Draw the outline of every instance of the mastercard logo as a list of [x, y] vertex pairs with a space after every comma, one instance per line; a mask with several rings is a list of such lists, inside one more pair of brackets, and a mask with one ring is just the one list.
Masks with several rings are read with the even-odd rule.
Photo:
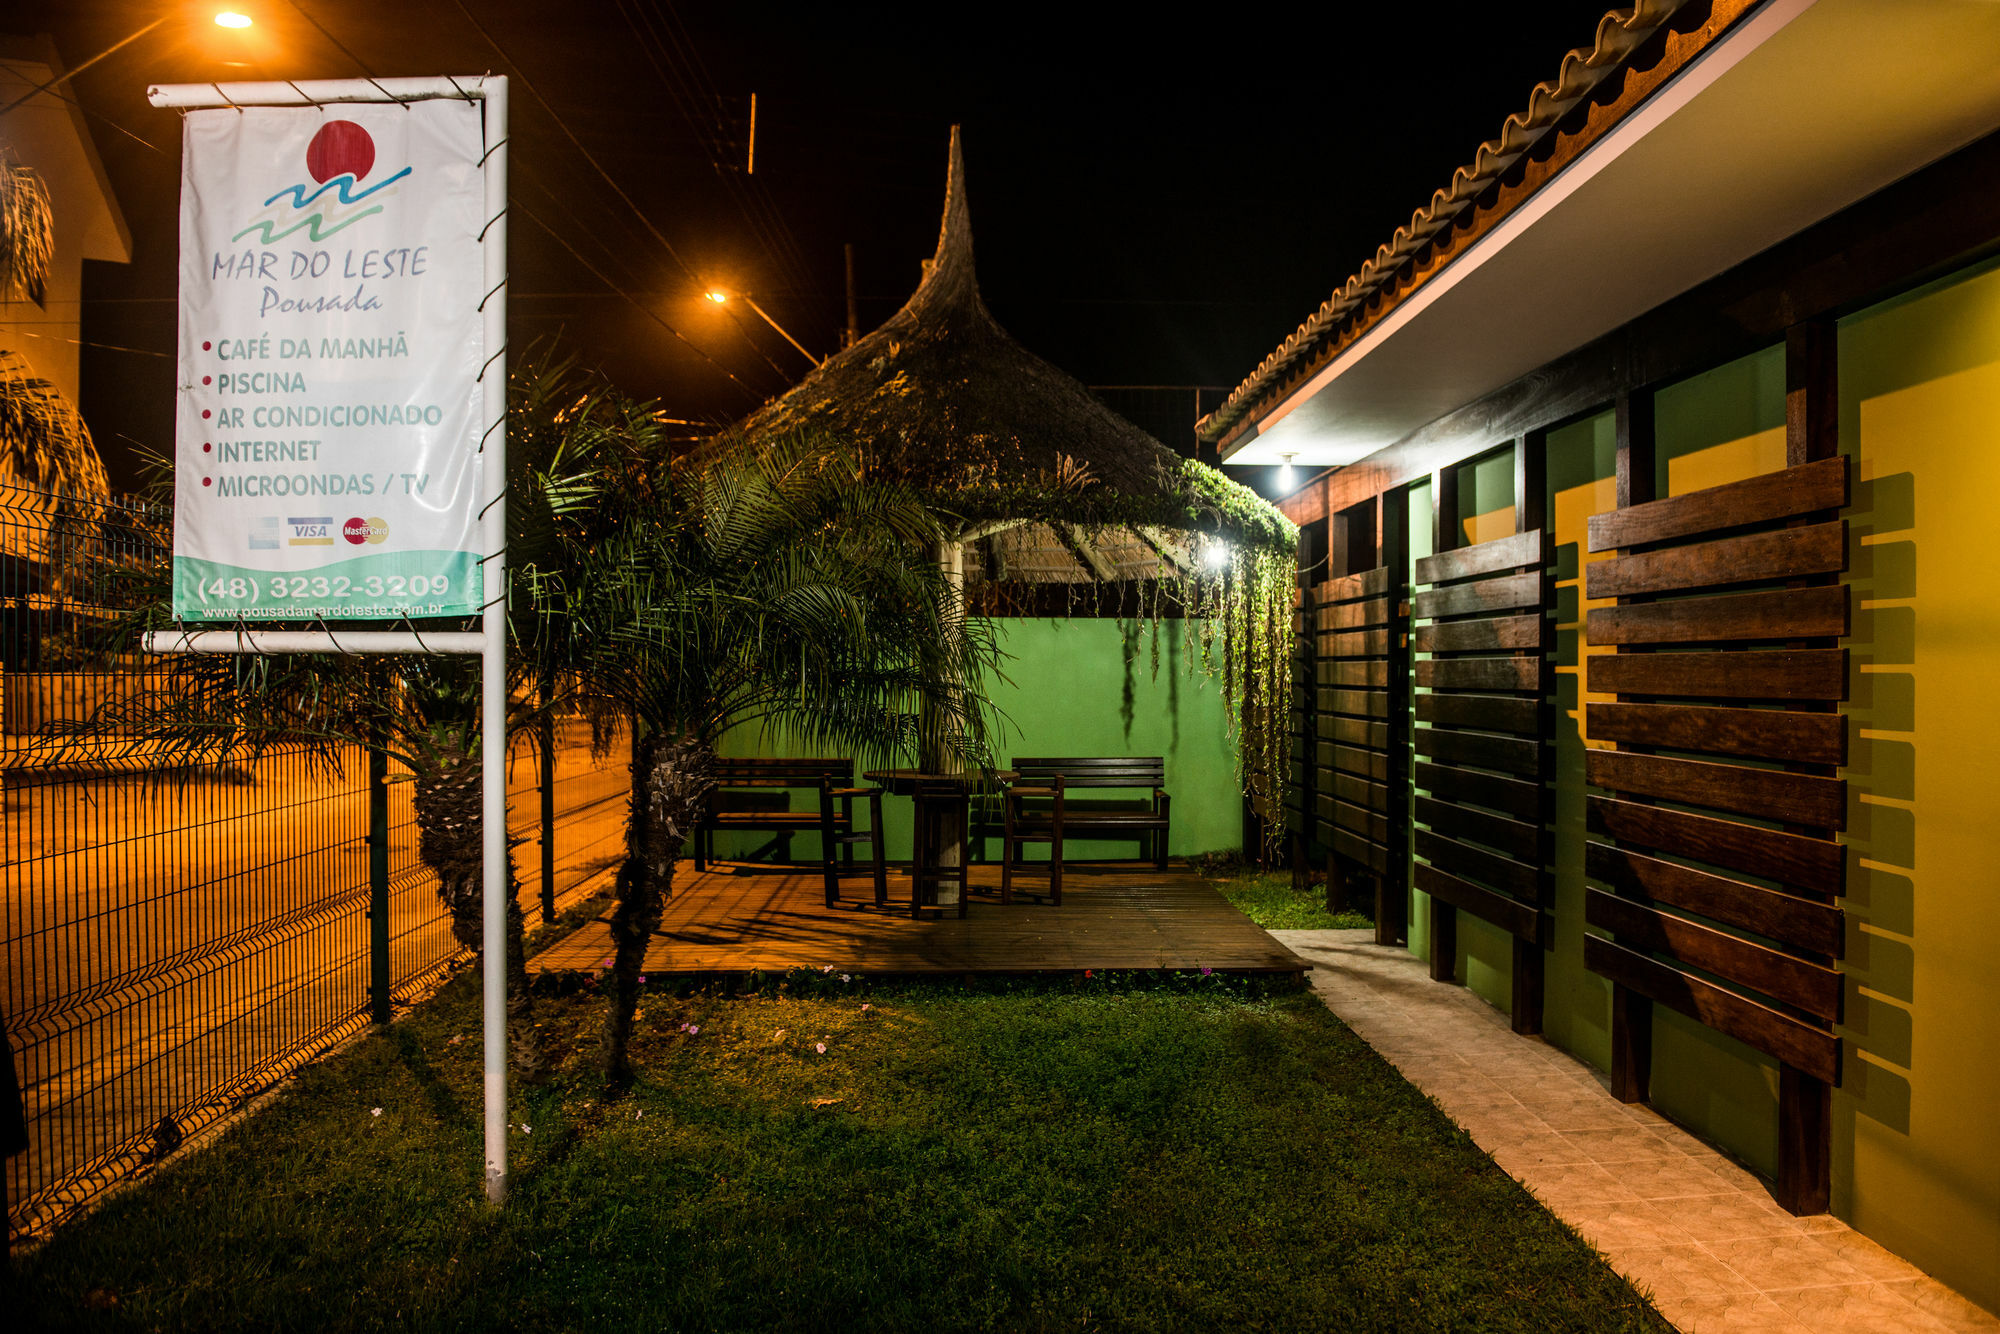
[[385, 541], [389, 530], [385, 521], [378, 517], [362, 518], [357, 517], [346, 520], [342, 527], [342, 536], [351, 544], [359, 545], [365, 543], [378, 545]]

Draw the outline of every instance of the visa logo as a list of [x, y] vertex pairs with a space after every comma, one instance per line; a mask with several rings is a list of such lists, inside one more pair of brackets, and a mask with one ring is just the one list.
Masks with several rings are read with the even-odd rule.
[[333, 520], [331, 516], [309, 516], [305, 517], [288, 517], [286, 521], [290, 528], [291, 535], [288, 544], [292, 546], [330, 546], [335, 544], [332, 532]]

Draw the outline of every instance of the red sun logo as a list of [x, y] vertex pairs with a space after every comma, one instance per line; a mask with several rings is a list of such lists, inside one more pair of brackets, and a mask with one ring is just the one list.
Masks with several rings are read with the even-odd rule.
[[372, 138], [361, 125], [345, 120], [330, 120], [322, 126], [309, 143], [306, 155], [307, 170], [315, 181], [322, 183], [342, 174], [351, 174], [357, 182], [367, 175], [375, 161], [375, 148]]

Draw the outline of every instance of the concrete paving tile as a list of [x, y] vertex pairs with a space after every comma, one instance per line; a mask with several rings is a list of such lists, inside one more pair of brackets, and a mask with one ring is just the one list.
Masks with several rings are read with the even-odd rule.
[[1708, 1250], [1741, 1274], [1754, 1287], [1764, 1292], [1836, 1285], [1854, 1285], [1866, 1282], [1866, 1276], [1845, 1262], [1819, 1238], [1797, 1231], [1703, 1243]]
[[1620, 1164], [1619, 1175], [1628, 1183], [1637, 1198], [1662, 1199], [1709, 1196], [1724, 1191], [1717, 1176], [1694, 1156], [1680, 1156]]
[[1948, 1327], [1904, 1298], [1895, 1288], [1877, 1282], [1771, 1291], [1765, 1294], [1795, 1318], [1821, 1334], [1942, 1334]]
[[1698, 1242], [1717, 1245], [1748, 1237], [1806, 1234], [1801, 1220], [1789, 1214], [1770, 1201], [1756, 1198], [1745, 1192], [1726, 1191], [1720, 1194], [1673, 1199], [1670, 1203], [1677, 1223]]
[[1522, 1179], [1524, 1184], [1560, 1214], [1567, 1206], [1610, 1202], [1635, 1198], [1630, 1189], [1616, 1176], [1596, 1164], [1544, 1164], [1536, 1166]]
[[1658, 1160], [1683, 1160], [1686, 1154], [1636, 1126], [1615, 1129], [1570, 1131], [1560, 1132], [1577, 1147], [1585, 1151], [1591, 1161], [1608, 1164]]
[[1500, 1139], [1490, 1142], [1480, 1138], [1479, 1144], [1502, 1168], [1518, 1178], [1528, 1180], [1533, 1172], [1543, 1167], [1561, 1165], [1584, 1164], [1590, 1161], [1586, 1153], [1560, 1135], [1548, 1132], [1540, 1135], [1527, 1135], [1512, 1139]]
[[1568, 1097], [1538, 1097], [1517, 1095], [1521, 1104], [1558, 1131], [1615, 1130], [1629, 1127], [1632, 1123], [1618, 1111], [1616, 1105], [1602, 1098]]
[[1563, 1212], [1563, 1220], [1616, 1264], [1620, 1255], [1628, 1251], [1646, 1250], [1666, 1246], [1685, 1246], [1693, 1239], [1677, 1226], [1667, 1211], [1656, 1203], [1632, 1200], [1573, 1206]]
[[1955, 1334], [2000, 1334], [2000, 1318], [1934, 1279], [1926, 1277], [1880, 1284], [1884, 1289], [1905, 1300]]
[[1685, 1334], [1814, 1334], [1811, 1330], [1765, 1296], [1753, 1293], [1722, 1296], [1692, 1297], [1657, 1304], [1660, 1313]]
[[1629, 1279], [1647, 1289], [1661, 1306], [1694, 1298], [1715, 1298], [1735, 1295], [1747, 1299], [1756, 1294], [1741, 1276], [1698, 1245], [1686, 1244], [1635, 1250], [1621, 1254], [1616, 1268]]
[[1872, 1240], [1843, 1225], [1839, 1229], [1807, 1233], [1820, 1245], [1867, 1279], [1880, 1282], [1912, 1281], [1923, 1277], [1922, 1273], [1907, 1261], [1893, 1254]]

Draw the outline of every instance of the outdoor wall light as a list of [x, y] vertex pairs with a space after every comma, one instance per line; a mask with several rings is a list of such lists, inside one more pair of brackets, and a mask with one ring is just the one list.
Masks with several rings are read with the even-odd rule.
[[214, 21], [218, 26], [234, 29], [241, 29], [251, 27], [253, 21], [249, 16], [231, 11], [224, 11], [216, 14]]
[[1228, 544], [1220, 542], [1212, 542], [1206, 548], [1203, 558], [1204, 563], [1212, 570], [1224, 570], [1229, 564], [1234, 553]]
[[1296, 453], [1287, 452], [1279, 455], [1282, 462], [1277, 476], [1278, 486], [1288, 492], [1296, 483], [1296, 473], [1292, 462]]
[[719, 289], [712, 289], [703, 294], [706, 298], [712, 302], [719, 304], [727, 303], [728, 297], [727, 293]]

